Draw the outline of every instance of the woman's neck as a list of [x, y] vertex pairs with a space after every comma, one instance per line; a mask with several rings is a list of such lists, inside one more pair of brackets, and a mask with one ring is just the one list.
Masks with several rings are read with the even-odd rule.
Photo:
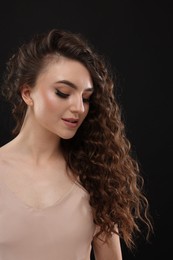
[[61, 158], [63, 157], [62, 152], [60, 146], [60, 138], [54, 134], [50, 133], [47, 131], [41, 131], [43, 132], [37, 131], [34, 127], [31, 131], [31, 128], [28, 132], [27, 129], [23, 128], [16, 138], [14, 138], [8, 145], [7, 143], [7, 147], [9, 147], [11, 151], [16, 153], [24, 158], [28, 158], [29, 160], [33, 161], [34, 164], [42, 164], [43, 162], [47, 162], [53, 160], [57, 160], [57, 158]]

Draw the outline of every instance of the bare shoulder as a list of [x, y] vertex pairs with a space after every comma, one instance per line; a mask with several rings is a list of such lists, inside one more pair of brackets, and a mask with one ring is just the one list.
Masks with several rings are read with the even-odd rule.
[[7, 157], [8, 159], [8, 155], [10, 154], [10, 143], [8, 143], [0, 147], [0, 162], [3, 162]]
[[5, 147], [8, 145], [3, 145], [5, 146], [0, 147], [0, 168], [3, 164], [4, 165], [5, 162], [8, 161], [8, 149]]
[[5, 146], [0, 147], [0, 179], [2, 178], [7, 171], [9, 171], [11, 162], [11, 157], [12, 151], [11, 153], [10, 145], [8, 144], [3, 145]]

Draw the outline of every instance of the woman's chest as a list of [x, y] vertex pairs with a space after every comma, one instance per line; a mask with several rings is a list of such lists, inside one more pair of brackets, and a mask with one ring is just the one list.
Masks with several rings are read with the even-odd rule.
[[89, 245], [92, 240], [95, 229], [92, 212], [88, 200], [88, 196], [79, 190], [78, 186], [74, 184], [73, 188], [61, 199], [49, 207], [38, 209], [28, 206], [7, 190], [7, 187], [0, 183], [0, 234], [1, 232], [0, 241], [0, 249], [3, 244], [9, 251], [12, 244], [13, 248], [20, 247], [19, 250], [36, 250], [40, 247], [46, 253], [48, 248], [54, 250], [53, 249], [56, 244], [56, 250], [61, 250], [65, 243], [68, 248], [73, 247], [73, 248], [77, 247], [81, 249], [85, 245]]
[[22, 167], [0, 167], [0, 182], [4, 183], [9, 191], [18, 199], [25, 204], [36, 209], [40, 209], [48, 207], [52, 205], [57, 201], [67, 194], [72, 187], [74, 183], [67, 175], [67, 174], [61, 170], [57, 169], [43, 170], [45, 169], [36, 170], [32, 168], [26, 166], [26, 168]]

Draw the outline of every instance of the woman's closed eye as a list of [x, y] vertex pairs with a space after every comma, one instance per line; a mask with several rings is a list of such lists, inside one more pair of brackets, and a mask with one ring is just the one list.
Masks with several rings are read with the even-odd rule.
[[[61, 97], [62, 98], [67, 98], [71, 95], [66, 93], [65, 93], [57, 89], [56, 88], [56, 92], [55, 92], [57, 96]], [[85, 103], [89, 103], [90, 99], [90, 97], [83, 97], [83, 102]]]
[[55, 91], [56, 95], [57, 95], [62, 98], [66, 98], [70, 96], [68, 95], [70, 94], [64, 93], [61, 91], [57, 89], [56, 88], [56, 93]]

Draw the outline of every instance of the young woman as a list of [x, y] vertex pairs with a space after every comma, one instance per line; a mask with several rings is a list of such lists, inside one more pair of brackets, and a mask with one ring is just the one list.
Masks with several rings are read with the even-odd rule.
[[148, 231], [152, 228], [149, 218], [148, 202], [142, 191], [143, 180], [137, 163], [132, 156], [130, 144], [126, 136], [119, 107], [116, 101], [114, 82], [103, 59], [96, 53], [82, 36], [70, 32], [54, 29], [46, 33], [34, 36], [29, 43], [24, 43], [8, 62], [4, 77], [3, 94], [13, 106], [12, 112], [16, 120], [13, 139], [0, 148], [0, 260], [89, 260], [92, 246], [96, 260], [122, 260], [121, 239], [131, 249], [135, 243], [134, 239], [136, 232], [140, 231], [140, 222], [146, 224]]

